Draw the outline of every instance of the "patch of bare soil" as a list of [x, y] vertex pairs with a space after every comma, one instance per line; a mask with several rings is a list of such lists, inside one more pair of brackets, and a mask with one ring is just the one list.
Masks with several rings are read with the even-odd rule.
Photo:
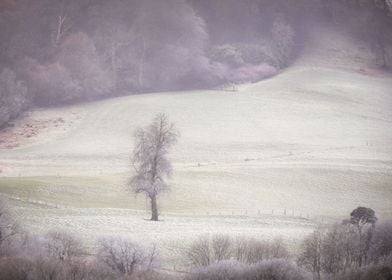
[[75, 112], [65, 114], [57, 115], [42, 111], [35, 111], [26, 113], [18, 119], [10, 123], [4, 129], [0, 130], [0, 149], [12, 149], [36, 143], [45, 136], [53, 135], [53, 132], [60, 133], [58, 132], [66, 131], [78, 118]]

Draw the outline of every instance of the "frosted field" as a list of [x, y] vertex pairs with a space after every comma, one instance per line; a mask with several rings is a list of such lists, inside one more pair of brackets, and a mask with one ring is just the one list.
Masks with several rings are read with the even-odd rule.
[[[354, 52], [341, 55], [340, 65], [319, 65], [318, 58], [328, 59], [336, 46], [308, 57], [274, 78], [250, 85], [239, 86], [239, 92], [221, 91], [200, 91], [156, 93], [124, 97], [64, 108], [35, 110], [30, 117], [39, 119], [61, 115], [65, 119], [78, 117], [67, 129], [53, 129], [43, 132], [27, 145], [14, 149], [0, 150], [0, 192], [12, 198], [19, 217], [32, 232], [43, 232], [52, 227], [63, 227], [80, 232], [89, 242], [100, 235], [119, 234], [148, 242], [155, 241], [163, 247], [167, 255], [183, 248], [185, 244], [200, 234], [215, 232], [256, 236], [263, 238], [284, 237], [294, 248], [305, 234], [311, 231], [315, 221], [325, 218], [341, 219], [348, 216], [351, 210], [360, 205], [373, 208], [380, 217], [392, 217], [392, 76], [358, 73], [363, 61], [348, 65], [342, 62], [343, 57], [354, 60], [358, 53]], [[179, 130], [181, 137], [172, 154], [174, 169], [171, 193], [162, 195], [160, 202], [163, 221], [156, 223], [148, 222], [147, 201], [142, 197], [136, 198], [127, 192], [126, 183], [131, 174], [129, 159], [133, 146], [132, 134], [135, 128], [149, 123], [157, 112], [166, 113]]]

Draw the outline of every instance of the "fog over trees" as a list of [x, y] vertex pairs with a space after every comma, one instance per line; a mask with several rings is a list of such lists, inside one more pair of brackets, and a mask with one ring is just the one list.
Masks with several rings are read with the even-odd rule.
[[290, 1], [250, 0], [243, 1], [225, 0], [200, 1], [186, 0], [120, 0], [108, 1], [74, 0], [70, 1], [58, 0], [8, 0], [1, 2], [0, 11], [0, 127], [30, 106], [41, 106], [56, 105], [140, 92], [179, 89], [208, 88], [227, 83], [254, 82], [273, 75], [290, 63], [306, 42], [306, 29], [314, 22], [333, 22], [369, 42], [379, 57], [379, 65], [385, 68], [391, 66], [391, 1], [359, 0], [302, 0], [293, 5]]

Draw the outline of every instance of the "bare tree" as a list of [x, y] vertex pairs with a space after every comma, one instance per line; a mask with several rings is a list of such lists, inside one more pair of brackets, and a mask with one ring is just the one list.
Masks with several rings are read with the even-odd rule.
[[157, 199], [158, 195], [164, 191], [168, 190], [169, 186], [164, 180], [171, 175], [172, 168], [170, 160], [167, 157], [169, 150], [177, 140], [178, 134], [175, 129], [174, 124], [170, 123], [166, 115], [158, 114], [150, 125], [144, 128], [140, 128], [135, 131], [135, 147], [133, 153], [132, 161], [136, 174], [130, 179], [130, 185], [132, 189], [136, 194], [143, 193], [149, 198], [151, 203], [152, 221], [158, 221], [158, 212]]

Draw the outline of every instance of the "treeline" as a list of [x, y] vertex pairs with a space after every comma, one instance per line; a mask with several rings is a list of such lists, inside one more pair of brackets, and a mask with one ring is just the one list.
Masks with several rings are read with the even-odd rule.
[[389, 0], [299, 0], [293, 5], [289, 0], [214, 0], [208, 1], [186, 0], [115, 0], [111, 1], [97, 0], [3, 0], [0, 4], [0, 127], [31, 105], [46, 106], [64, 104], [138, 92], [181, 89], [207, 88], [226, 83], [254, 82], [272, 75], [290, 63], [302, 44], [310, 20], [334, 22], [343, 26], [350, 26], [375, 44], [375, 49], [381, 54], [384, 67], [390, 65], [390, 19]]
[[377, 222], [374, 211], [368, 208], [359, 207], [352, 212], [349, 220], [331, 225], [321, 225], [311, 234], [305, 238], [299, 252], [295, 254], [290, 253], [282, 240], [267, 241], [245, 238], [232, 239], [228, 236], [217, 235], [210, 238], [201, 238], [193, 242], [186, 252], [191, 265], [195, 268], [191, 273], [188, 279], [195, 280], [219, 280], [236, 279], [249, 280], [258, 279], [265, 280], [269, 279], [284, 280], [305, 280], [309, 279], [320, 280], [381, 280], [392, 279], [392, 221]]
[[226, 235], [201, 236], [185, 247], [179, 258], [184, 260], [182, 273], [172, 272], [162, 269], [163, 265], [158, 246], [142, 244], [127, 238], [107, 237], [98, 239], [92, 249], [87, 249], [77, 234], [62, 230], [51, 231], [43, 235], [31, 235], [21, 229], [5, 200], [0, 199], [0, 275], [2, 280], [97, 280], [137, 279], [141, 280], [170, 279], [199, 280], [308, 280], [312, 279], [335, 280], [353, 279], [358, 280], [386, 280], [392, 278], [392, 221], [378, 222], [371, 209], [360, 207], [353, 211], [349, 220], [339, 224], [319, 227], [305, 239], [298, 253], [294, 254], [290, 252], [282, 239], [268, 240], [244, 237], [233, 237]]

